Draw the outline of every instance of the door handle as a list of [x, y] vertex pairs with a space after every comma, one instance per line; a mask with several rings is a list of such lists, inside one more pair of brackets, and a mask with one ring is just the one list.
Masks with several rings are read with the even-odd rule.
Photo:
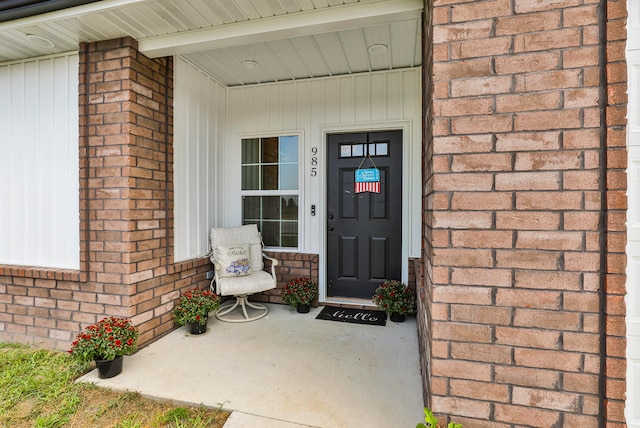
[[329, 214], [328, 217], [330, 220], [333, 220], [334, 218], [333, 214]]
[[329, 231], [333, 231], [334, 229], [333, 225], [330, 225], [328, 228]]

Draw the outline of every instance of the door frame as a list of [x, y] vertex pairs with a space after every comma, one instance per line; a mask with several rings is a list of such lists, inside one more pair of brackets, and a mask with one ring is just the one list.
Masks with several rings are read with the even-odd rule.
[[410, 212], [410, 199], [417, 185], [419, 195], [421, 191], [421, 179], [416, 183], [411, 182], [415, 175], [422, 176], [421, 171], [415, 171], [412, 165], [411, 160], [414, 155], [414, 146], [418, 146], [418, 157], [420, 144], [411, 144], [419, 135], [412, 135], [413, 125], [411, 120], [376, 122], [341, 125], [328, 125], [319, 127], [321, 145], [319, 149], [321, 162], [319, 186], [320, 184], [321, 205], [318, 210], [319, 232], [320, 239], [319, 252], [319, 302], [334, 303], [352, 303], [356, 301], [361, 304], [359, 299], [345, 299], [327, 298], [326, 275], [327, 264], [326, 260], [327, 244], [327, 172], [328, 162], [327, 153], [328, 135], [335, 133], [353, 133], [398, 130], [402, 131], [402, 157], [403, 163], [402, 192], [402, 271], [401, 280], [406, 283], [408, 279], [408, 260], [410, 252], [410, 240], [404, 238], [410, 233], [412, 223], [416, 221], [414, 213]]

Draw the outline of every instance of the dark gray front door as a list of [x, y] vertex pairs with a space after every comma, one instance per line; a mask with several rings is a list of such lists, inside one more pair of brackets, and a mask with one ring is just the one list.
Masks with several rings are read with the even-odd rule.
[[[401, 279], [402, 225], [402, 131], [385, 131], [379, 132], [344, 134], [332, 134], [328, 136], [327, 224], [327, 296], [370, 299], [374, 291], [385, 279]], [[380, 193], [355, 193], [355, 172], [362, 163], [362, 168], [372, 168], [372, 161], [380, 171]]]

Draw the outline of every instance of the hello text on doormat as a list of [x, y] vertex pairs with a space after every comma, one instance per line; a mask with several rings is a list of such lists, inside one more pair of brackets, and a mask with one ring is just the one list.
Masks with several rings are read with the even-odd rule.
[[373, 325], [386, 326], [386, 313], [382, 311], [359, 309], [342, 308], [331, 306], [325, 306], [315, 319], [318, 319], [368, 325]]

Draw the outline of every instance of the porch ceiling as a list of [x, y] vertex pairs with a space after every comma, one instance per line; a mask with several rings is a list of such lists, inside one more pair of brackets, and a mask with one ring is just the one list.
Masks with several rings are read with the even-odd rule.
[[151, 57], [182, 54], [223, 83], [230, 86], [411, 67], [421, 65], [420, 20], [422, 1], [418, 0], [105, 0], [0, 23], [0, 63], [44, 55], [77, 50], [79, 43], [113, 39], [129, 35], [138, 40], [141, 51]]

